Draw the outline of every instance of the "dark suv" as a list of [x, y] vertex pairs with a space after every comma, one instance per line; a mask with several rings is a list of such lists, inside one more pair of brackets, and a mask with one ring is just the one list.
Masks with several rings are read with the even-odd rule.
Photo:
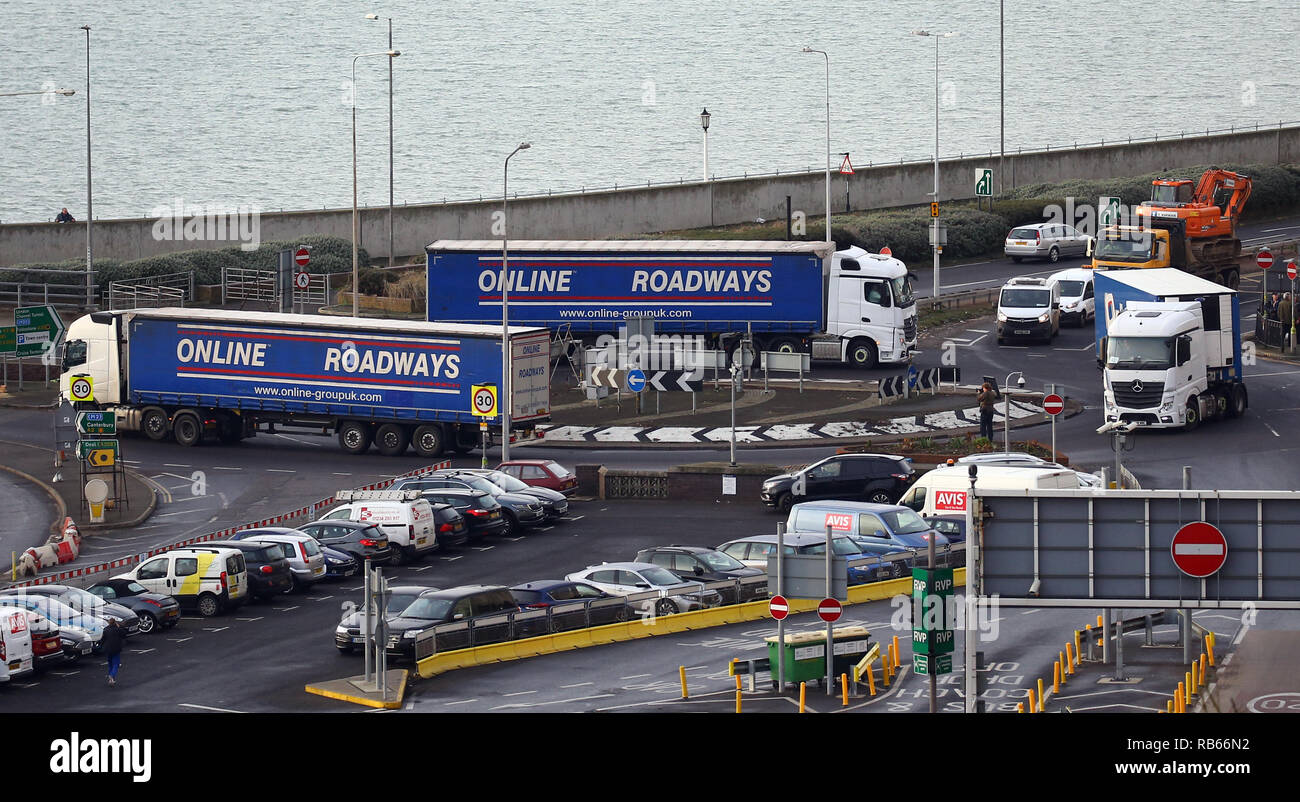
[[[421, 490], [421, 496], [434, 505], [449, 505], [463, 517], [468, 526], [468, 536], [474, 539], [488, 534], [495, 535], [507, 534], [509, 529], [502, 505], [498, 503], [494, 497], [484, 491], [455, 488], [431, 488]], [[439, 539], [444, 536], [440, 532]]]
[[[469, 621], [474, 631], [474, 644], [495, 643], [509, 639], [510, 621], [500, 614], [518, 612], [519, 606], [509, 588], [501, 586], [468, 585], [442, 590], [433, 590], [423, 593], [396, 617], [387, 622], [388, 640], [385, 648], [389, 656], [413, 659], [415, 654], [415, 639], [423, 631], [437, 625], [459, 621]], [[469, 628], [438, 636], [437, 651], [464, 648], [470, 644]], [[488, 622], [476, 623], [480, 619], [492, 617]]]
[[202, 545], [237, 549], [243, 553], [249, 584], [249, 596], [264, 601], [280, 594], [293, 590], [293, 582], [290, 564], [279, 544], [270, 544], [244, 540], [229, 540], [227, 541], [213, 541]]
[[395, 549], [389, 542], [388, 537], [379, 527], [371, 523], [345, 520], [318, 521], [298, 526], [297, 530], [312, 536], [322, 545], [351, 555], [360, 565], [368, 559], [374, 564], [387, 564], [392, 560]]
[[[668, 570], [680, 579], [709, 582], [733, 580], [766, 575], [763, 570], [746, 566], [730, 556], [715, 549], [695, 546], [672, 545], [645, 549], [638, 552], [634, 561], [654, 564]], [[740, 599], [724, 589], [719, 590], [725, 603], [745, 602], [767, 596], [767, 588], [765, 582], [742, 585]]]
[[787, 513], [796, 502], [821, 499], [854, 500], [885, 504], [895, 504], [915, 479], [915, 472], [909, 459], [893, 455], [875, 454], [839, 454], [822, 460], [797, 471], [769, 478], [763, 484], [760, 497], [765, 504]]

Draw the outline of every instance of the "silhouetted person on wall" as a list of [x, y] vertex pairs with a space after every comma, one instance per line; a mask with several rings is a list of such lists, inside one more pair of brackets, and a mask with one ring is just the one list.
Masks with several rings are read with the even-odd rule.
[[63, 207], [60, 213], [55, 217], [55, 222], [60, 223], [71, 223], [76, 222], [75, 218], [71, 215], [66, 207]]

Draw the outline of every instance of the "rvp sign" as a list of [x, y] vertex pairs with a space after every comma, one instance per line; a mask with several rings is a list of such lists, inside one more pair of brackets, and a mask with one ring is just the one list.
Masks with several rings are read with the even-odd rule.
[[967, 493], [964, 491], [935, 491], [934, 508], [935, 512], [965, 512]]
[[847, 513], [828, 513], [825, 517], [824, 526], [828, 527], [834, 531], [841, 531], [848, 532], [852, 531], [853, 514]]

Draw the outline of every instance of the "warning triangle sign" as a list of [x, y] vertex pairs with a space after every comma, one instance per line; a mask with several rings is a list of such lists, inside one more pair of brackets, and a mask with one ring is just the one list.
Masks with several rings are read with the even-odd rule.
[[845, 154], [838, 173], [845, 175], [851, 175], [855, 173], [848, 154]]

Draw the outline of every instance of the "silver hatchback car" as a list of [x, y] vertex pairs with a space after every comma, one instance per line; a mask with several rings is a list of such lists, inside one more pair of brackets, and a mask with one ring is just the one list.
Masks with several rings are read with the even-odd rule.
[[1078, 255], [1085, 255], [1089, 238], [1072, 227], [1065, 224], [1041, 223], [1016, 227], [1008, 233], [1004, 246], [1004, 253], [1017, 263], [1026, 258], [1044, 258], [1053, 263], [1057, 262], [1061, 256]]

